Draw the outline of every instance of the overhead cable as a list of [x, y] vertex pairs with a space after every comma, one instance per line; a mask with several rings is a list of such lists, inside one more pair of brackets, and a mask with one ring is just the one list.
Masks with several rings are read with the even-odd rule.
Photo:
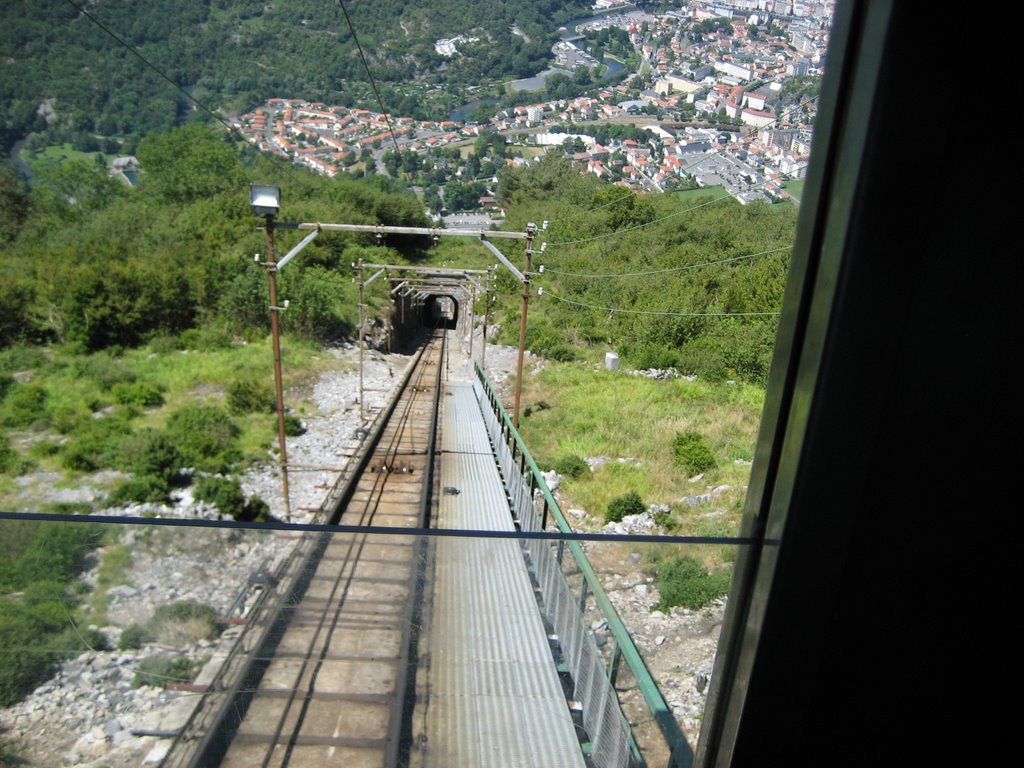
[[647, 222], [611, 232], [586, 238], [566, 241], [549, 241], [548, 246], [557, 246], [570, 245], [595, 241], [623, 234], [650, 226], [652, 225], [713, 204], [719, 202], [724, 199], [729, 199], [732, 195], [724, 195], [701, 204], [665, 215]]
[[210, 108], [195, 98], [146, 58], [135, 48], [111, 30], [81, 6], [73, 0], [65, 0], [84, 16], [119, 43], [194, 104], [206, 112], [231, 131], [238, 133], [238, 129]]
[[649, 310], [634, 310], [594, 305], [565, 298], [552, 293], [545, 289], [542, 295], [564, 303], [615, 314], [679, 317], [741, 317], [778, 316], [780, 311], [766, 312], [719, 313], [709, 312], [673, 312]]
[[607, 278], [628, 277], [679, 272], [715, 265], [739, 261], [788, 250], [792, 246], [783, 246], [778, 248], [755, 253], [684, 266], [652, 270], [623, 273], [593, 273], [589, 274], [568, 272], [550, 269], [545, 266], [543, 274], [554, 274], [562, 276], [580, 278]]
[[380, 93], [357, 35], [346, 8], [344, 0], [338, 0], [338, 3], [343, 13], [351, 34], [356, 45], [365, 71], [375, 95], [382, 114], [384, 118], [396, 150], [400, 152], [399, 146], [391, 122], [389, 114], [385, 109]]

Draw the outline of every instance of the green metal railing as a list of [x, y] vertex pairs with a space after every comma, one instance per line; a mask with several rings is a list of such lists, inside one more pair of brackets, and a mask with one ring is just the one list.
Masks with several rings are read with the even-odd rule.
[[[615, 641], [608, 674], [613, 685], [616, 681], [620, 664], [623, 660], [632, 673], [645, 702], [669, 749], [667, 768], [692, 768], [693, 752], [639, 652], [628, 630], [606, 593], [579, 542], [571, 539], [559, 543], [560, 548], [567, 546], [583, 578], [583, 584], [580, 595], [580, 609], [583, 613], [589, 594], [605, 621]], [[500, 424], [502, 435], [524, 475], [530, 479], [531, 491], [539, 491], [543, 500], [542, 529], [547, 528], [549, 516], [559, 531], [571, 535], [574, 531], [566, 519], [521, 436], [513, 424], [489, 378], [479, 364], [475, 364], [477, 377]]]

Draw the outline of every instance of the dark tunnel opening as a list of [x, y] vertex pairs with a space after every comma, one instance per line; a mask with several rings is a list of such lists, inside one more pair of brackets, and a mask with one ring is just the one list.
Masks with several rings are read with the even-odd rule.
[[436, 326], [448, 329], [456, 329], [459, 317], [459, 303], [454, 297], [447, 295], [431, 295], [425, 299], [422, 308], [422, 324], [431, 328]]

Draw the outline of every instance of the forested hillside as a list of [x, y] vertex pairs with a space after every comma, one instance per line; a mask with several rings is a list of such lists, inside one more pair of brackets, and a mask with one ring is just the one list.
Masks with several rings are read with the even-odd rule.
[[[251, 260], [254, 253], [265, 251], [264, 236], [248, 206], [248, 181], [278, 183], [286, 190], [288, 214], [300, 219], [425, 226], [421, 204], [409, 193], [388, 191], [385, 178], [374, 183], [320, 177], [279, 160], [256, 156], [247, 145], [233, 145], [207, 127], [191, 125], [144, 139], [137, 152], [144, 168], [141, 189], [132, 189], [109, 176], [106, 167], [79, 160], [42, 168], [31, 191], [8, 169], [0, 167], [0, 264], [5, 278], [0, 285], [0, 346], [17, 342], [74, 343], [87, 350], [134, 345], [161, 335], [175, 335], [211, 322], [234, 334], [263, 331], [267, 325], [265, 272]], [[350, 280], [336, 269], [376, 245], [372, 237], [335, 236], [313, 244], [295, 265], [282, 274], [282, 290], [296, 305], [283, 319], [287, 330], [314, 338], [336, 338], [346, 332], [353, 317]], [[405, 256], [416, 257], [417, 240], [404, 243]]]
[[[733, 378], [762, 382], [766, 379], [775, 339], [796, 216], [793, 206], [742, 205], [720, 192], [717, 196], [639, 195], [580, 174], [564, 159], [551, 156], [535, 167], [501, 172], [500, 196], [509, 209], [509, 227], [520, 228], [528, 221], [549, 221], [546, 252], [537, 258], [546, 270], [534, 280], [545, 292], [530, 308], [528, 337], [532, 351], [558, 360], [591, 355], [597, 350], [616, 349], [631, 368], [675, 366], [685, 373], [716, 379]], [[504, 321], [507, 329], [518, 328], [518, 306], [510, 305]]]
[[[79, 160], [42, 169], [31, 193], [11, 171], [0, 171], [0, 261], [6, 278], [0, 286], [0, 345], [18, 342], [75, 343], [86, 349], [136, 345], [160, 335], [173, 335], [214, 322], [235, 335], [266, 329], [264, 272], [250, 258], [265, 247], [247, 204], [248, 180], [275, 181], [283, 185], [289, 219], [427, 226], [421, 203], [392, 180], [327, 179], [254, 153], [199, 125], [144, 139], [138, 151], [144, 170], [141, 189], [133, 190], [110, 178], [104, 168]], [[581, 174], [563, 157], [550, 156], [537, 166], [500, 171], [499, 193], [508, 211], [508, 227], [521, 230], [528, 221], [550, 221], [537, 287], [545, 288], [530, 317], [528, 343], [533, 352], [557, 359], [592, 356], [614, 347], [633, 368], [677, 366], [686, 373], [760, 381], [766, 377], [777, 325], [796, 212], [791, 206], [741, 205], [730, 199], [641, 196]], [[294, 306], [284, 317], [287, 330], [313, 338], [337, 338], [351, 330], [354, 303], [346, 265], [377, 245], [371, 236], [334, 236], [316, 241], [282, 277], [282, 290]], [[519, 308], [511, 278], [502, 278], [505, 329], [517, 329]], [[388, 241], [395, 251], [374, 258], [422, 258], [425, 240]]]
[[[14, 0], [0, 6], [5, 55], [0, 62], [0, 150], [6, 153], [15, 142], [33, 132], [46, 134], [49, 143], [73, 142], [81, 150], [117, 151], [120, 139], [131, 152], [143, 136], [178, 125], [194, 108], [183, 95], [116, 40], [114, 34], [203, 104], [230, 112], [246, 109], [271, 96], [285, 96], [348, 105], [371, 94], [361, 59], [340, 4], [329, 0], [291, 0], [273, 3], [262, 0], [103, 0], [87, 4], [65, 0]], [[458, 87], [502, 78], [531, 76], [545, 67], [560, 23], [589, 13], [589, 3], [578, 0], [378, 0], [349, 2], [344, 5], [389, 109], [398, 111], [405, 93], [392, 87], [419, 83], [445, 86], [446, 92], [429, 97], [442, 118], [458, 101]], [[479, 38], [450, 59], [435, 53], [434, 40], [461, 34]], [[81, 8], [106, 29], [83, 15]]]

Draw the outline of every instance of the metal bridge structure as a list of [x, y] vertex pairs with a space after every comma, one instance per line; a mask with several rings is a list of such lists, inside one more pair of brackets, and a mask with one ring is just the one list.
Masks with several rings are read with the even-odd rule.
[[[429, 768], [507, 766], [586, 768], [684, 767], [692, 763], [692, 749], [520, 435], [483, 365], [493, 270], [461, 270], [358, 263], [360, 292], [381, 276], [387, 291], [387, 344], [418, 335], [422, 342], [402, 379], [379, 410], [365, 410], [365, 437], [322, 503], [315, 520], [331, 529], [305, 532], [250, 607], [238, 638], [163, 760], [164, 767], [330, 765]], [[484, 301], [482, 331], [474, 323], [478, 298]], [[451, 337], [462, 342], [461, 355], [449, 350]], [[608, 642], [594, 634], [593, 626], [607, 627]]]

